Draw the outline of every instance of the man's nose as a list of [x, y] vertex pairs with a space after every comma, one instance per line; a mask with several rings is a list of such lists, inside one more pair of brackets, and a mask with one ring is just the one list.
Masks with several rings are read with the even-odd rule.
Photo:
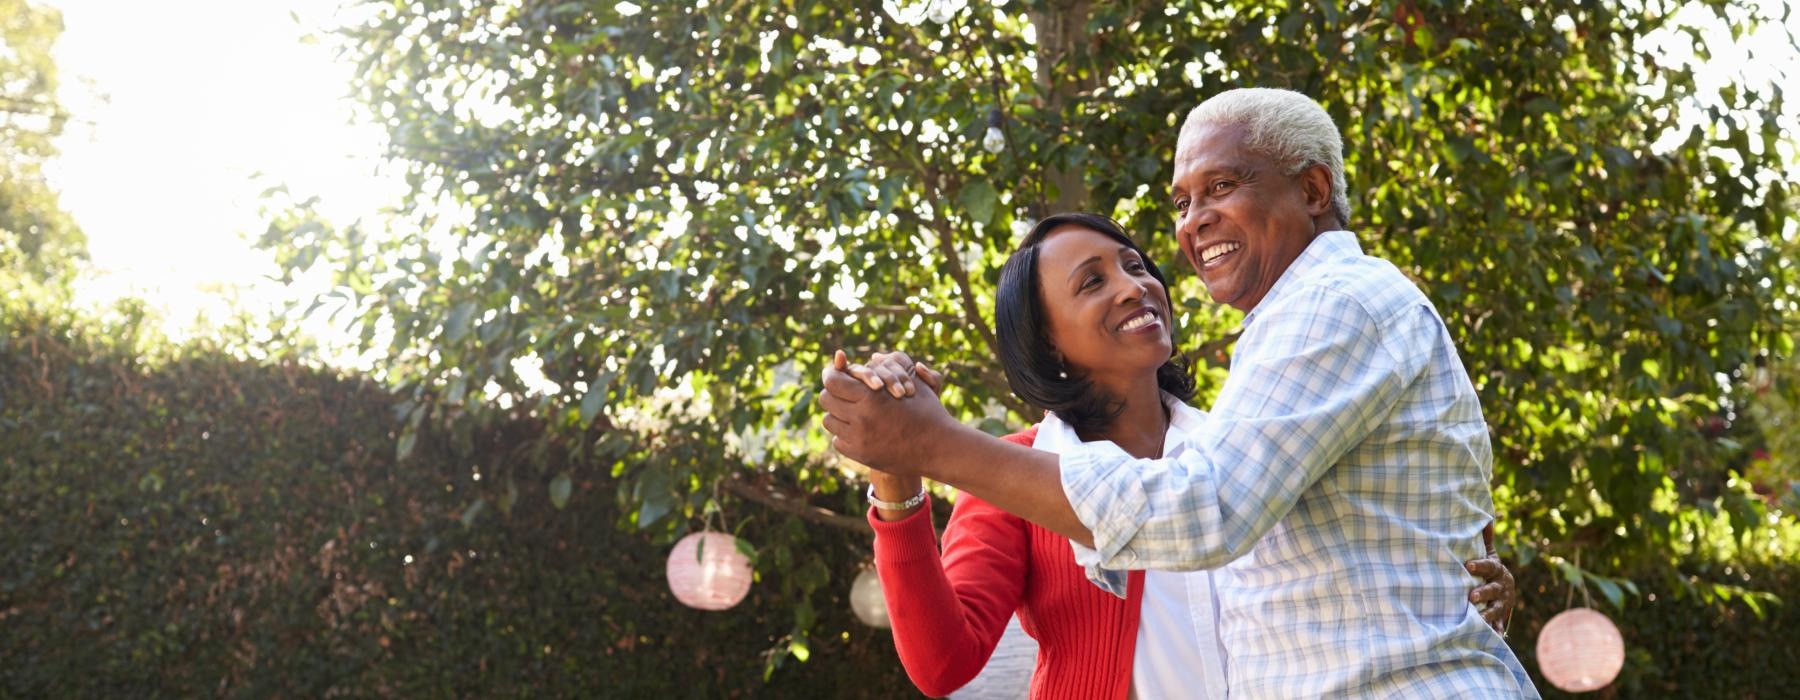
[[1216, 213], [1209, 207], [1196, 205], [1190, 207], [1184, 214], [1179, 232], [1184, 235], [1197, 237], [1203, 233], [1207, 227], [1215, 223], [1218, 218]]

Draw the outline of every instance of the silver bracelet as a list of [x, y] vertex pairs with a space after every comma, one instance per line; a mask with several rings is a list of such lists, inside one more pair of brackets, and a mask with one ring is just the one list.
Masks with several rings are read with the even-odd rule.
[[926, 491], [921, 483], [919, 492], [915, 495], [903, 502], [892, 502], [879, 499], [876, 495], [875, 486], [871, 483], [866, 494], [868, 502], [879, 509], [896, 511], [911, 509], [923, 503], [926, 497]]

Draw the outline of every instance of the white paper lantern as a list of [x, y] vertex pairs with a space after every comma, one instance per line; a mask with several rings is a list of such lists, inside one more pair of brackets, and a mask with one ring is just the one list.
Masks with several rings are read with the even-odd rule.
[[1570, 692], [1589, 692], [1605, 687], [1614, 681], [1623, 667], [1624, 647], [1621, 634], [1615, 624], [1603, 614], [1588, 608], [1576, 608], [1562, 612], [1551, 619], [1540, 632], [1536, 645], [1537, 661], [1543, 676], [1557, 688]]
[[666, 570], [669, 585], [677, 600], [690, 607], [705, 610], [723, 610], [734, 606], [746, 596], [752, 580], [752, 567], [749, 560], [737, 547], [737, 538], [727, 534], [714, 532], [699, 532], [683, 537], [675, 546], [668, 559]]
[[857, 575], [851, 586], [850, 599], [852, 610], [856, 617], [865, 624], [877, 628], [886, 629], [892, 627], [878, 575], [874, 569], [865, 569]]

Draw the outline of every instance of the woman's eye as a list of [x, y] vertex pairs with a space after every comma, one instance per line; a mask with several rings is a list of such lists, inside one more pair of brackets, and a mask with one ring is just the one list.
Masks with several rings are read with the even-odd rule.
[[1097, 285], [1101, 282], [1101, 277], [1097, 276], [1090, 276], [1082, 283], [1081, 288], [1085, 289], [1093, 287]]

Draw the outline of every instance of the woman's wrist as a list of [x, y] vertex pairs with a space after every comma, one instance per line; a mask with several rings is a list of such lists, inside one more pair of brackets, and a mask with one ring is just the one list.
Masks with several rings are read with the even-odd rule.
[[[909, 517], [922, 507], [922, 499], [916, 498], [923, 493], [922, 480], [917, 477], [909, 477], [885, 475], [872, 476], [870, 494], [874, 500], [885, 502], [876, 504], [877, 517], [885, 521], [896, 521]], [[883, 507], [896, 505], [905, 507], [895, 508]]]

